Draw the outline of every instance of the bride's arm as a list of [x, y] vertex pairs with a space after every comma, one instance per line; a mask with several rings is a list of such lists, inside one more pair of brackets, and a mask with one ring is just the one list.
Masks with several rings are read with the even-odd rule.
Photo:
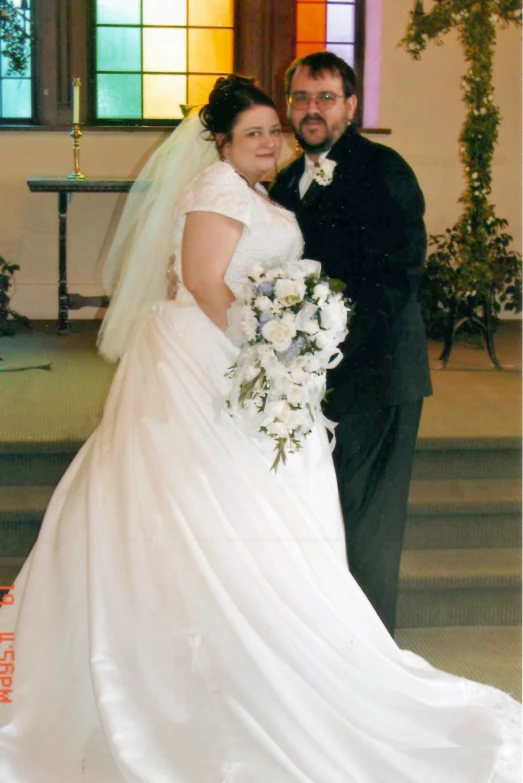
[[223, 215], [211, 212], [191, 212], [187, 214], [182, 241], [182, 274], [185, 287], [192, 294], [199, 306], [216, 325], [224, 331], [228, 328], [227, 310], [235, 298], [232, 292], [223, 279], [229, 263], [241, 237], [244, 226], [241, 222]]

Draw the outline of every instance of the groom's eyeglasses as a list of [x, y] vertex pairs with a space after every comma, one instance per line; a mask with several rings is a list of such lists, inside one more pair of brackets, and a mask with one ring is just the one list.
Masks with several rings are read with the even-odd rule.
[[307, 109], [312, 100], [321, 110], [328, 110], [333, 108], [339, 98], [345, 99], [345, 95], [341, 95], [330, 92], [322, 92], [314, 95], [304, 92], [294, 92], [288, 98], [288, 102], [290, 106], [298, 110]]

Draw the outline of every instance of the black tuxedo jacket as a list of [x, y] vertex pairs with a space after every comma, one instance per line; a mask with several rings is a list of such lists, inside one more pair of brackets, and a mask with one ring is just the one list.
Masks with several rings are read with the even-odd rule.
[[327, 187], [313, 181], [302, 200], [299, 194], [299, 182], [304, 170], [304, 157], [299, 158], [279, 173], [271, 189], [270, 197], [295, 213], [305, 240], [304, 257], [320, 261], [327, 275], [347, 282], [345, 293], [354, 302], [355, 310], [348, 337], [343, 345], [344, 361], [329, 374], [329, 386], [332, 390], [329, 412], [335, 415], [355, 403], [374, 406], [402, 404], [431, 394], [425, 330], [418, 303], [418, 293], [426, 252], [426, 234], [423, 220], [424, 199], [413, 171], [398, 153], [388, 147], [366, 140], [351, 125], [326, 156], [336, 162], [333, 179]]

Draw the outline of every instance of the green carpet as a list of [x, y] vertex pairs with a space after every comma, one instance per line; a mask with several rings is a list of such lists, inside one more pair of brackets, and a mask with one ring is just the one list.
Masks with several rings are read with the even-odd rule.
[[521, 701], [521, 627], [483, 627], [472, 627], [405, 629], [397, 631], [395, 640], [401, 648], [410, 650], [425, 658], [437, 668], [502, 689]]

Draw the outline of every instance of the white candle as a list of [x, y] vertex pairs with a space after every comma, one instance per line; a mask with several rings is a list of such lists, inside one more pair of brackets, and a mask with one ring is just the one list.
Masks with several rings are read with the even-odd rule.
[[80, 92], [81, 80], [78, 78], [73, 78], [73, 124], [80, 124]]

